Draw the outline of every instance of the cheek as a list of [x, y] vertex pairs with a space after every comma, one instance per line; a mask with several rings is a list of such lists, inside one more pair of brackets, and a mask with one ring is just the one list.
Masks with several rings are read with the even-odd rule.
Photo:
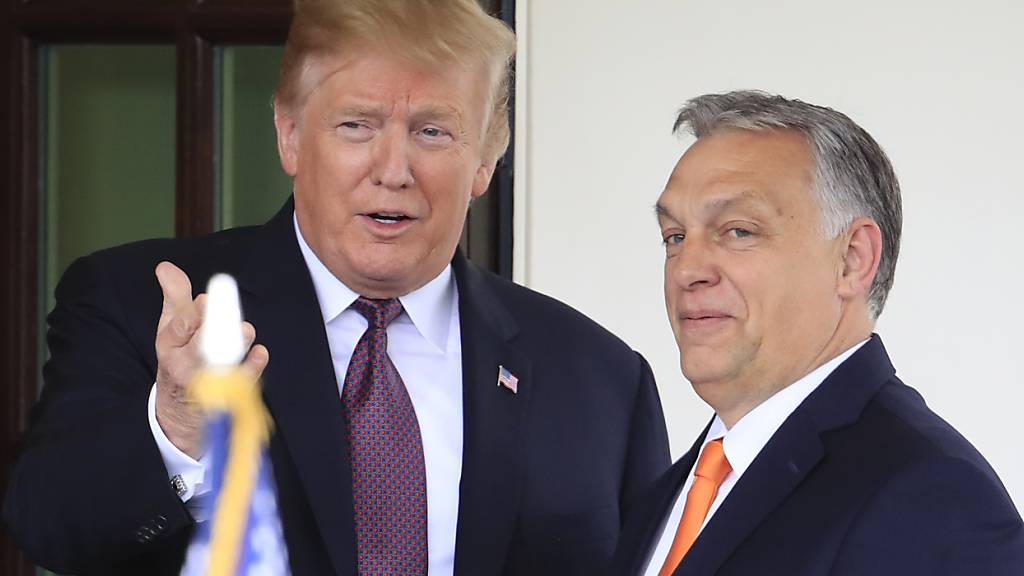
[[419, 162], [414, 173], [417, 184], [430, 204], [433, 210], [444, 213], [451, 211], [453, 218], [463, 218], [471, 196], [473, 177], [473, 173], [469, 172], [464, 165], [447, 162]]
[[789, 268], [779, 268], [787, 272], [780, 272], [764, 285], [762, 295], [755, 304], [760, 308], [758, 316], [762, 318], [761, 323], [764, 330], [787, 335], [785, 340], [799, 340], [805, 335], [816, 332], [816, 328], [831, 315], [827, 301], [828, 289], [820, 271], [791, 261]]
[[420, 163], [420, 172], [428, 182], [432, 183], [434, 187], [446, 189], [452, 195], [469, 197], [474, 173], [466, 164], [464, 160], [456, 156], [442, 159], [428, 159]]
[[731, 311], [742, 319], [745, 331], [757, 331], [764, 322], [763, 317], [777, 311], [780, 304], [779, 295], [787, 293], [785, 275], [780, 268], [760, 261], [745, 261], [723, 272], [718, 288], [724, 303], [729, 306]]
[[838, 287], [839, 273], [838, 265], [834, 261], [836, 257], [829, 252], [822, 250], [807, 250], [802, 253], [800, 258], [790, 262], [791, 271], [788, 275], [792, 278], [790, 282], [795, 289], [803, 293], [803, 298], [807, 300], [806, 306], [811, 307], [832, 299]]
[[666, 260], [664, 267], [663, 285], [665, 306], [671, 317], [674, 306], [674, 299], [673, 297], [675, 293], [672, 277], [673, 272], [669, 260]]
[[665, 309], [671, 329], [675, 332], [677, 328], [677, 315], [676, 311], [678, 307], [677, 301], [681, 292], [672, 280], [672, 271], [668, 262], [666, 262], [664, 284], [664, 299]]
[[309, 170], [326, 174], [337, 172], [339, 167], [347, 167], [349, 171], [353, 167], [367, 165], [369, 157], [369, 150], [367, 146], [354, 145], [343, 141], [337, 137], [330, 131], [323, 130], [315, 134], [307, 133], [301, 147], [300, 162]]

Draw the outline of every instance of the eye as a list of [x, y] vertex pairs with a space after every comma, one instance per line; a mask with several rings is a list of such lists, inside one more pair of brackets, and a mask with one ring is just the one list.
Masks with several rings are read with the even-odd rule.
[[739, 227], [733, 227], [726, 232], [736, 238], [740, 239], [749, 237], [753, 235], [752, 231], [745, 228]]
[[673, 234], [669, 234], [664, 236], [662, 240], [663, 245], [667, 246], [673, 246], [681, 244], [685, 238], [685, 235], [681, 233], [675, 233]]
[[374, 132], [373, 128], [364, 121], [360, 120], [341, 121], [337, 126], [338, 133], [347, 141], [355, 143], [364, 143], [369, 141], [373, 138]]
[[430, 139], [440, 139], [449, 136], [448, 132], [442, 129], [435, 126], [426, 126], [420, 130], [420, 134]]

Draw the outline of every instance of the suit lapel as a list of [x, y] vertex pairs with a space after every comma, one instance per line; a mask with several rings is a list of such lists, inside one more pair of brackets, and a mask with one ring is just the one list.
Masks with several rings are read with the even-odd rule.
[[314, 288], [297, 243], [292, 220], [293, 204], [289, 202], [264, 228], [262, 243], [248, 255], [249, 262], [238, 272], [245, 316], [257, 329], [257, 339], [270, 349], [270, 361], [263, 377], [265, 399], [275, 423], [275, 441], [284, 442], [298, 472], [301, 486], [292, 488], [304, 491], [337, 575], [355, 574], [356, 545], [347, 439], [347, 430], [323, 320]]
[[777, 509], [826, 454], [821, 433], [854, 423], [876, 392], [895, 372], [877, 335], [873, 335], [870, 340], [842, 364], [789, 416], [754, 460], [704, 529], [676, 571], [675, 575], [698, 576], [715, 574], [735, 550], [757, 527], [768, 514]]
[[795, 412], [760, 453], [728, 495], [677, 568], [675, 574], [693, 576], [714, 574], [740, 543], [747, 538], [767, 514], [774, 510], [822, 458], [823, 450], [816, 428], [805, 418]]
[[[510, 344], [518, 329], [514, 318], [493, 293], [482, 272], [467, 262], [461, 254], [456, 254], [453, 264], [458, 287], [463, 366], [463, 397], [464, 441], [455, 559], [455, 574], [500, 574], [514, 531], [522, 486], [521, 426], [529, 404], [532, 366], [531, 361]], [[516, 393], [498, 384], [499, 366], [503, 366], [518, 378]]]
[[[677, 495], [694, 465], [711, 423], [708, 424], [688, 451], [665, 473], [646, 491], [650, 496], [643, 501], [635, 513], [635, 518], [626, 518], [627, 526], [618, 545], [618, 550], [625, 552], [630, 551], [633, 555], [618, 562], [617, 569], [624, 574], [641, 574], [645, 567], [646, 562], [653, 552], [665, 530], [674, 533], [675, 527], [666, 524]], [[640, 530], [630, 530], [633, 525], [639, 526]]]

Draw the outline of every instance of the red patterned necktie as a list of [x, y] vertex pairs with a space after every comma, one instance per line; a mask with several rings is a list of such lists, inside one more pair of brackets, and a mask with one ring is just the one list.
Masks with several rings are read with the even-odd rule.
[[355, 523], [357, 528], [358, 570], [359, 575], [425, 575], [427, 571], [427, 510], [425, 468], [421, 436], [415, 412], [405, 386], [387, 353], [387, 325], [403, 311], [398, 299], [376, 300], [360, 297], [351, 306], [368, 320], [368, 328], [356, 345], [344, 382], [342, 397], [349, 427]]

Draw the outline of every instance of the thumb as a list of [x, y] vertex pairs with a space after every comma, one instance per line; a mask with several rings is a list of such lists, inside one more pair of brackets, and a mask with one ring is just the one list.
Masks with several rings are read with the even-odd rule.
[[158, 332], [164, 328], [176, 314], [192, 304], [192, 289], [190, 280], [185, 272], [170, 262], [164, 261], [158, 264], [154, 271], [163, 294], [163, 301], [161, 314], [158, 325]]

